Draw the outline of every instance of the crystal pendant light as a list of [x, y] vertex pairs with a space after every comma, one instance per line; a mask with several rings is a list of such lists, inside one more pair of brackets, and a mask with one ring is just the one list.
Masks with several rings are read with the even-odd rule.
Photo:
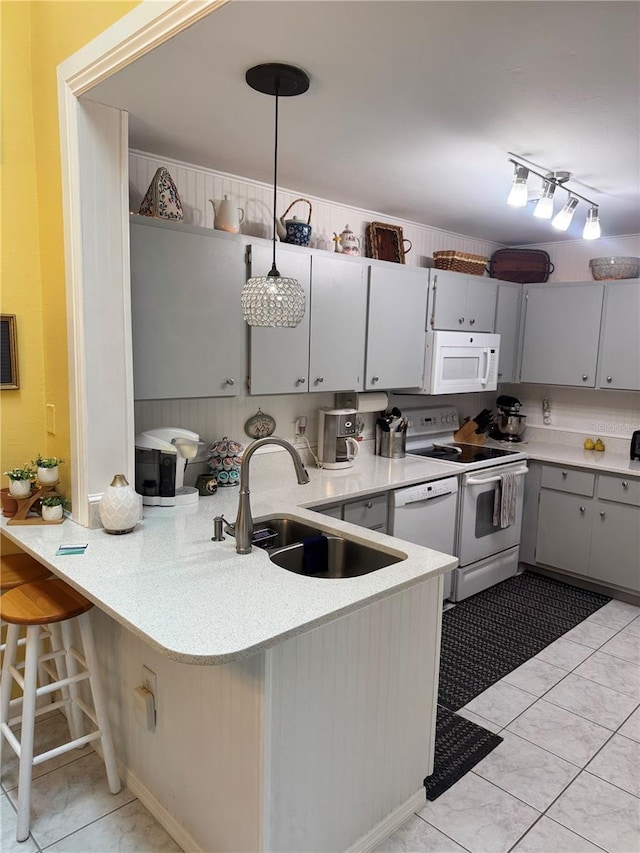
[[599, 208], [594, 204], [588, 211], [587, 217], [582, 236], [586, 240], [591, 240], [600, 238], [601, 234], [601, 230], [599, 218]]
[[566, 231], [571, 223], [576, 208], [579, 202], [578, 198], [570, 196], [565, 205], [552, 221], [552, 226], [561, 231]]
[[305, 72], [294, 66], [278, 63], [267, 63], [252, 67], [246, 73], [246, 82], [255, 90], [275, 97], [274, 171], [273, 190], [273, 229], [272, 238], [273, 254], [271, 271], [266, 275], [249, 278], [242, 291], [241, 302], [245, 321], [251, 326], [274, 327], [295, 327], [301, 322], [305, 312], [305, 293], [299, 282], [295, 279], [281, 276], [276, 266], [276, 216], [278, 137], [278, 111], [279, 97], [295, 96], [306, 92], [309, 87], [309, 78]]
[[508, 205], [516, 207], [522, 207], [526, 206], [528, 198], [527, 181], [529, 170], [520, 164], [516, 164], [513, 184], [507, 200]]

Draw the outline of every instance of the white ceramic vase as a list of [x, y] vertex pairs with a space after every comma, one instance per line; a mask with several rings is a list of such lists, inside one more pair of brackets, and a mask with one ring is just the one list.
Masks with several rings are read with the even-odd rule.
[[63, 508], [61, 504], [53, 506], [42, 505], [42, 517], [43, 521], [59, 521], [63, 516]]
[[132, 531], [137, 523], [141, 520], [142, 512], [142, 496], [137, 494], [122, 474], [116, 474], [110, 485], [105, 491], [100, 502], [99, 511], [101, 521], [106, 532], [114, 534], [124, 534]]
[[9, 492], [12, 497], [20, 498], [29, 497], [31, 490], [31, 480], [10, 480], [9, 487]]
[[50, 484], [58, 482], [59, 476], [58, 465], [50, 468], [37, 466], [37, 478], [40, 484]]

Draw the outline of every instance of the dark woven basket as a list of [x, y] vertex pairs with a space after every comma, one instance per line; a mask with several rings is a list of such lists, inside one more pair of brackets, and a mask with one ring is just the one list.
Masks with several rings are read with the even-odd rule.
[[433, 253], [436, 268], [473, 275], [483, 275], [488, 261], [488, 257], [469, 253], [452, 250], [438, 251]]

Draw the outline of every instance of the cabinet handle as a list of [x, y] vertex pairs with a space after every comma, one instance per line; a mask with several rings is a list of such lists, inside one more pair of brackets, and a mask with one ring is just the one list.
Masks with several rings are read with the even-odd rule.
[[234, 386], [235, 384], [235, 380], [232, 378], [226, 378], [224, 383], [230, 386]]
[[299, 377], [296, 381], [297, 384], [305, 384], [306, 380], [304, 377]]
[[372, 383], [375, 383], [379, 381], [379, 377], [377, 376], [373, 376], [371, 380]]
[[565, 470], [563, 470], [562, 473], [562, 477], [565, 478], [568, 476], [568, 472]]
[[621, 484], [624, 489], [627, 489], [629, 485], [628, 481], [624, 480], [623, 480]]
[[464, 317], [460, 317], [458, 321], [460, 325], [464, 323]]
[[367, 509], [371, 509], [373, 506], [373, 505], [372, 501], [367, 501], [365, 505]]
[[606, 379], [607, 383], [611, 383], [612, 381], [612, 376], [607, 376]]
[[585, 513], [586, 510], [584, 506], [580, 506], [579, 510], [580, 512], [581, 513]]
[[475, 318], [473, 318], [469, 321], [471, 326], [475, 324]]
[[324, 377], [320, 376], [322, 377], [317, 377], [315, 381], [316, 381], [316, 384], [320, 384], [324, 382]]
[[601, 518], [605, 518], [605, 511], [600, 511], [600, 513], [599, 513]]
[[583, 381], [587, 381], [588, 379], [588, 375], [583, 373], [582, 378]]

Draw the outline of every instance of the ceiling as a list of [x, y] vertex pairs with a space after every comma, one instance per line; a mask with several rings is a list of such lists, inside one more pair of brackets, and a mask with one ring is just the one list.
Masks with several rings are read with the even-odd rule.
[[240, 0], [228, 4], [92, 89], [86, 97], [130, 111], [130, 147], [272, 184], [274, 99], [249, 89], [243, 76], [250, 66], [267, 61], [288, 62], [306, 69], [312, 81], [307, 94], [280, 100], [279, 186], [384, 214], [388, 220], [405, 219], [508, 245], [580, 238], [588, 206], [581, 201], [569, 232], [559, 232], [532, 216], [533, 202], [519, 210], [505, 204], [513, 173], [508, 151], [539, 165], [538, 171], [570, 170], [570, 186], [599, 205], [603, 236], [640, 233], [640, 3], [611, 1], [485, 2], [376, 1]]

